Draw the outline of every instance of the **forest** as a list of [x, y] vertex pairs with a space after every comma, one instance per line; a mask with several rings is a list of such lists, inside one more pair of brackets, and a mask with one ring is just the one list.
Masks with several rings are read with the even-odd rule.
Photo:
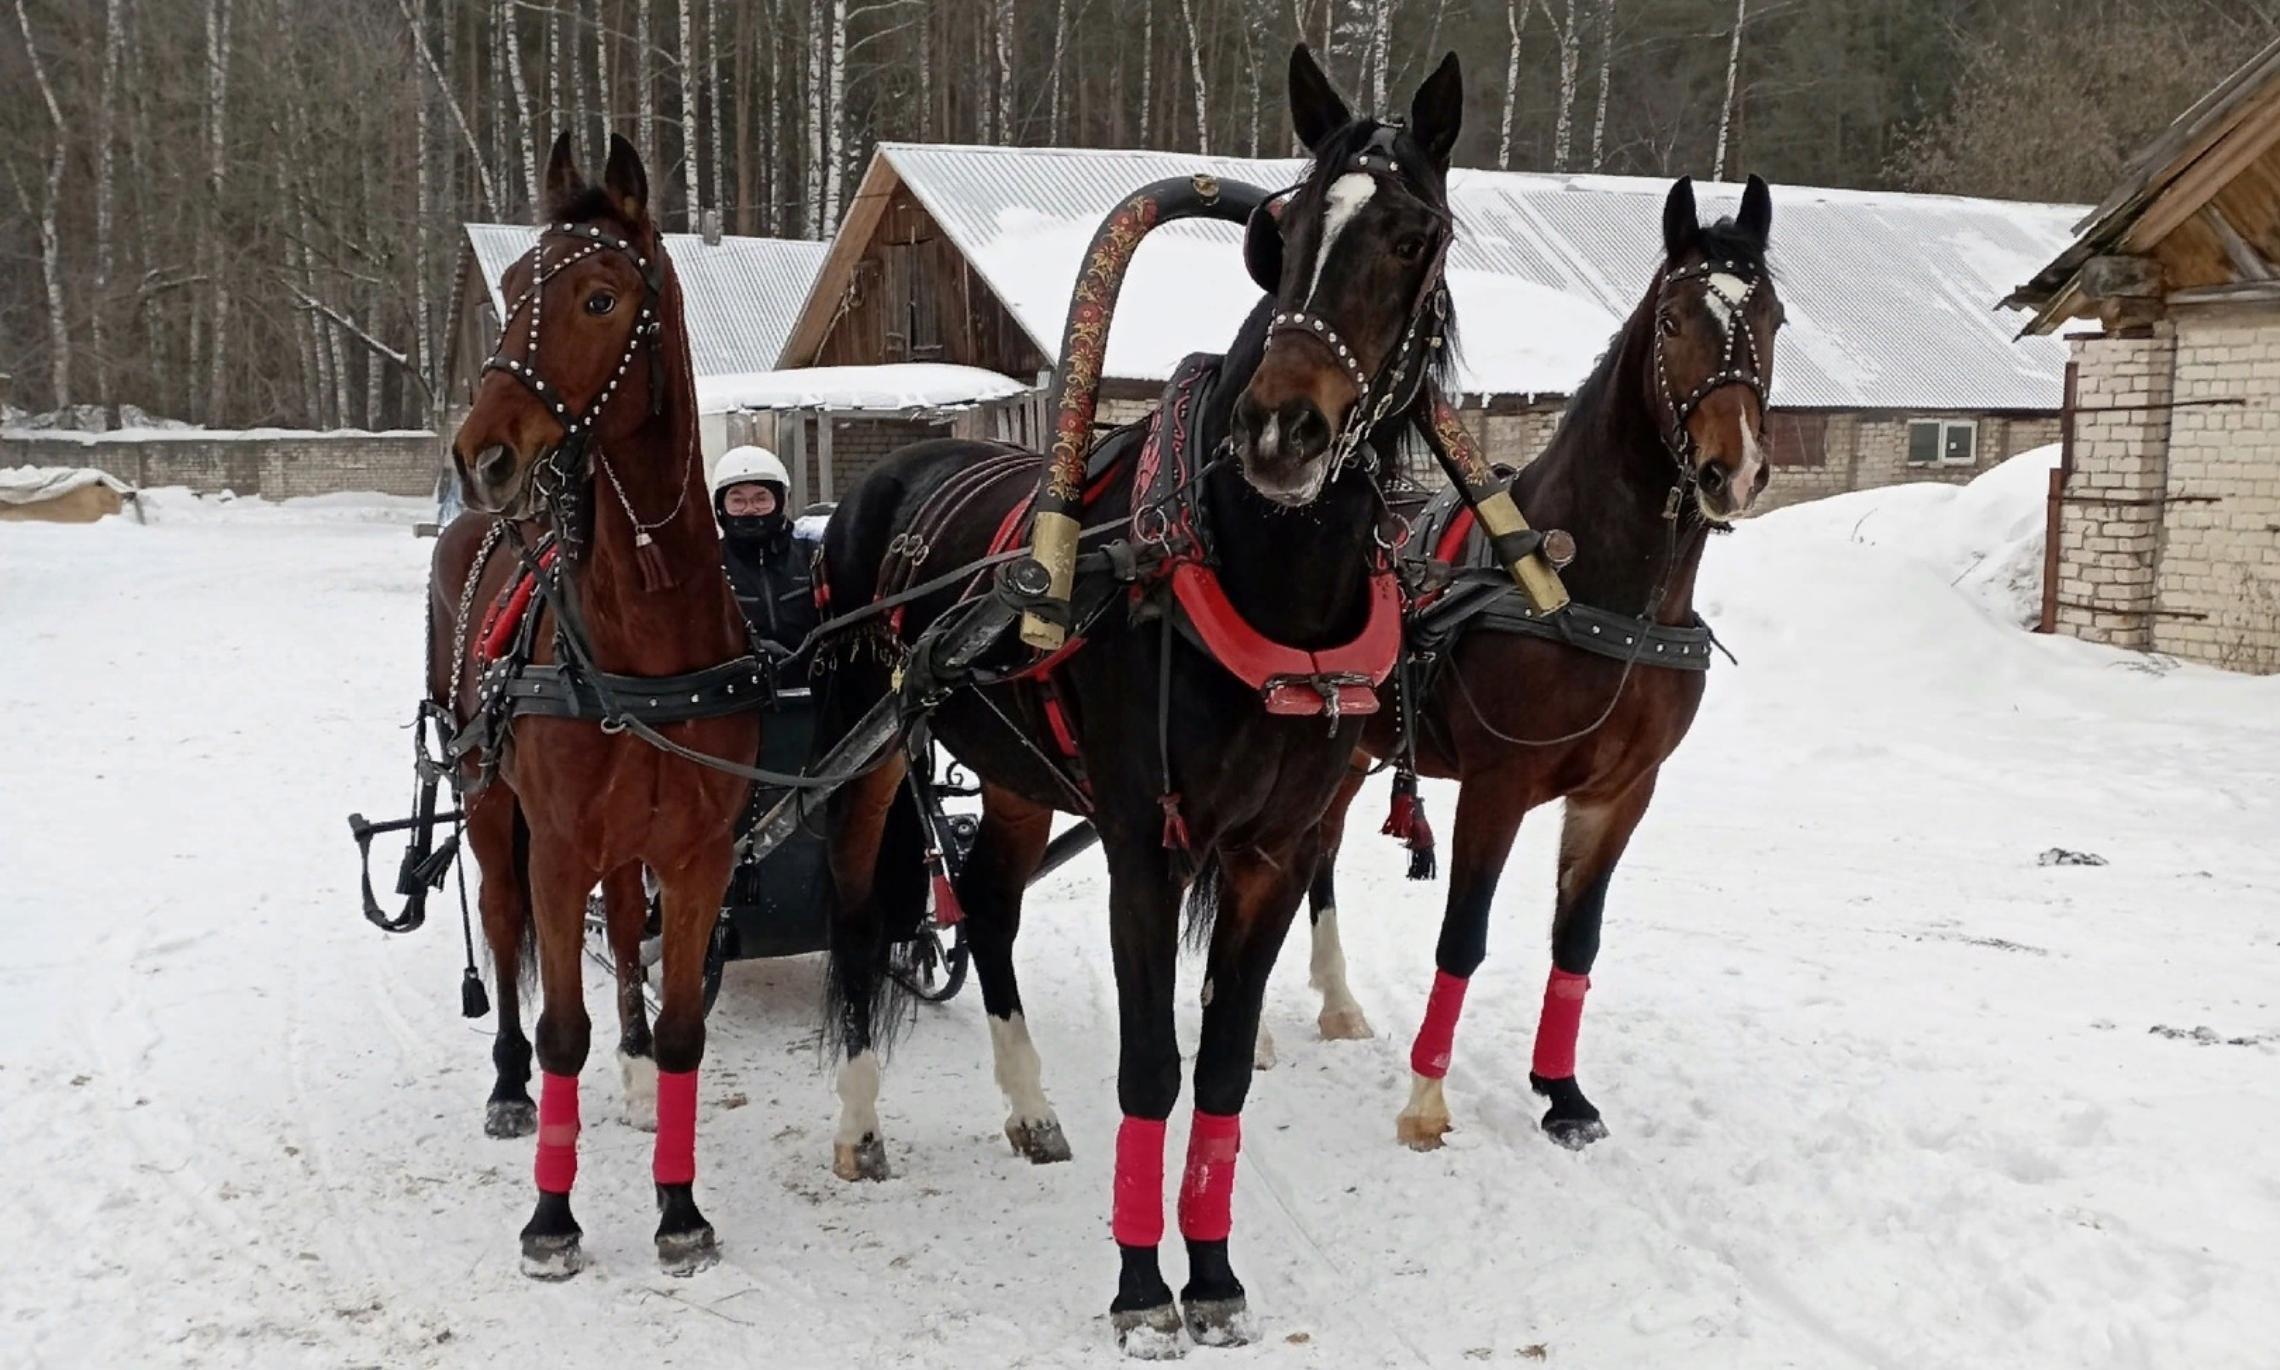
[[653, 209], [667, 227], [786, 237], [826, 237], [880, 140], [1153, 148], [1245, 155], [1292, 152], [1281, 88], [1290, 44], [1310, 43], [1360, 107], [1392, 111], [1444, 50], [1463, 57], [1468, 105], [1458, 165], [1535, 171], [1726, 177], [2074, 202], [2101, 198], [2133, 150], [2280, 32], [2280, 0], [946, 0], [0, 0], [0, 376], [0, 404], [32, 413], [89, 405], [80, 426], [114, 424], [127, 409], [215, 426], [396, 427], [429, 425], [464, 221], [529, 221], [544, 148], [564, 129], [594, 158], [610, 129], [632, 138], [651, 169]]

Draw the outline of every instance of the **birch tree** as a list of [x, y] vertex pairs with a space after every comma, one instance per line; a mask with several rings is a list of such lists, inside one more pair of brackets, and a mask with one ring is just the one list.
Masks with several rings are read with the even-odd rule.
[[993, 13], [992, 27], [995, 59], [995, 97], [992, 136], [995, 141], [1007, 143], [1013, 142], [1015, 13], [1013, 0], [991, 0]]
[[699, 140], [700, 130], [694, 107], [698, 66], [694, 59], [691, 13], [695, 0], [677, 0], [678, 39], [678, 67], [676, 83], [681, 134], [681, 164], [683, 190], [682, 221], [685, 229], [693, 229], [703, 197]]
[[1209, 136], [1208, 89], [1204, 73], [1202, 47], [1194, 16], [1194, 0], [1181, 0], [1182, 17], [1187, 39], [1194, 99], [1198, 152], [1209, 154]]
[[1737, 94], [1739, 65], [1748, 0], [1736, 0], [1735, 17], [1732, 29], [1725, 75], [1724, 97], [1721, 105], [1712, 179], [1720, 181], [1725, 180], [1730, 130]]
[[722, 93], [719, 47], [719, 0], [708, 0], [705, 11], [705, 60], [707, 108], [705, 114], [706, 181], [710, 189], [709, 207], [719, 210], [727, 203], [728, 196], [723, 178], [722, 135], [725, 125], [722, 115]]
[[1069, 11], [1068, 0], [1055, 0], [1055, 19], [1049, 79], [1049, 96], [1047, 145], [1058, 145], [1062, 140], [1063, 119], [1062, 98], [1062, 87], [1068, 35]]
[[504, 55], [514, 96], [516, 112], [516, 157], [523, 170], [526, 205], [535, 217], [540, 206], [538, 160], [538, 139], [534, 136], [531, 100], [520, 51], [519, 32], [513, 9], [514, 0], [498, 0], [498, 32], [505, 49]]
[[225, 237], [220, 221], [224, 212], [228, 146], [226, 122], [231, 43], [231, 0], [209, 0], [207, 27], [207, 71], [208, 194], [214, 227], [210, 235], [209, 269], [212, 310], [209, 321], [208, 372], [206, 416], [209, 423], [219, 421], [225, 409], [231, 300], [231, 291], [221, 253]]
[[818, 238], [825, 236], [827, 220], [823, 208], [823, 181], [826, 143], [824, 94], [825, 80], [826, 6], [832, 0], [810, 0], [810, 11], [806, 98], [808, 149], [805, 192], [811, 235]]
[[658, 165], [651, 23], [651, 0], [635, 0], [635, 36], [637, 135], [640, 154], [646, 167], [654, 170]]
[[1153, 97], [1153, 12], [1154, 0], [1142, 0], [1143, 13], [1142, 20], [1141, 80], [1138, 142], [1143, 147], [1150, 146]]
[[1522, 35], [1530, 12], [1524, 0], [1507, 0], [1505, 11], [1508, 40], [1508, 50], [1499, 138], [1498, 167], [1510, 169], [1515, 112], [1519, 88]]
[[603, 0], [589, 0], [590, 8], [588, 18], [593, 30], [594, 46], [593, 83], [597, 138], [593, 145], [593, 155], [596, 165], [606, 162], [612, 125], [613, 92], [611, 85], [611, 68], [608, 30], [604, 21]]
[[51, 385], [56, 407], [68, 408], [71, 403], [71, 343], [63, 285], [58, 224], [62, 184], [68, 153], [64, 120], [32, 31], [23, 0], [14, 0], [15, 14], [34, 82], [49, 120], [52, 141], [43, 199], [39, 209], [42, 274], [49, 323]]
[[1605, 135], [1611, 70], [1613, 23], [1616, 0], [1595, 0], [1597, 21], [1596, 26], [1599, 57], [1595, 107], [1591, 140], [1590, 169], [1600, 171], [1604, 164]]
[[1564, 171], [1570, 168], [1575, 101], [1577, 94], [1580, 58], [1579, 36], [1577, 30], [1575, 0], [1565, 0], [1565, 24], [1550, 11], [1550, 0], [1539, 0], [1547, 21], [1553, 27], [1558, 46], [1559, 80], [1559, 99], [1555, 126], [1553, 165], [1556, 170]]
[[828, 78], [829, 125], [825, 151], [824, 194], [819, 236], [827, 237], [838, 225], [841, 210], [842, 180], [845, 165], [847, 122], [846, 112], [847, 0], [830, 0]]
[[[124, 0], [106, 0], [105, 34], [97, 138], [96, 265], [90, 327], [98, 400], [108, 408], [114, 401], [112, 381], [113, 365], [110, 353], [107, 324], [112, 302], [110, 296], [114, 259], [113, 224], [116, 128], [119, 76], [124, 57]], [[48, 100], [52, 117], [54, 110], [51, 96]]]
[[[494, 215], [498, 212], [498, 199], [473, 128], [460, 105], [447, 75], [435, 58], [425, 36], [425, 26], [412, 11], [411, 0], [398, 0], [399, 9], [406, 22], [421, 65], [433, 81], [438, 96], [449, 112], [469, 152], [472, 170], [477, 180], [484, 210]], [[515, 68], [517, 97], [522, 95], [519, 64], [510, 51], [505, 58]], [[535, 182], [526, 186], [530, 202], [536, 204]], [[507, 18], [507, 3], [503, 0], [496, 12], [501, 19]], [[527, 174], [528, 155], [522, 155]], [[524, 141], [528, 143], [526, 127]]]

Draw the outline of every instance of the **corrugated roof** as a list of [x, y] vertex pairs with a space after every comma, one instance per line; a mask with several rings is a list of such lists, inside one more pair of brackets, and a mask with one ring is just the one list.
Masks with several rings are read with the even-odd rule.
[[[1771, 259], [1788, 315], [1776, 367], [1775, 403], [1798, 407], [1941, 410], [2057, 409], [2067, 351], [2057, 339], [2016, 339], [1994, 308], [2011, 286], [2063, 248], [2082, 207], [1777, 186]], [[1666, 179], [1456, 170], [1450, 185], [1460, 232], [1449, 259], [1469, 391], [1560, 394], [1572, 389], [1635, 303], [1658, 258], [1660, 209], [1670, 184]], [[1152, 180], [1201, 172], [1275, 187], [1295, 181], [1304, 163], [1151, 152], [887, 144], [878, 152], [963, 251], [1048, 357], [1055, 355], [1081, 252], [1097, 220], [1125, 195]], [[1161, 231], [1136, 258], [1112, 333], [1107, 370], [1121, 379], [1162, 376], [1183, 352], [1222, 346], [1258, 295], [1242, 271], [1235, 226], [1196, 222]], [[1740, 187], [1697, 183], [1704, 218], [1732, 211]]]
[[[694, 371], [700, 377], [772, 370], [829, 247], [824, 242], [724, 236], [717, 245], [707, 245], [699, 234], [665, 234], [666, 249], [684, 288]], [[533, 247], [539, 230], [531, 226], [468, 224], [465, 231], [496, 313], [504, 307], [497, 282], [506, 267]]]

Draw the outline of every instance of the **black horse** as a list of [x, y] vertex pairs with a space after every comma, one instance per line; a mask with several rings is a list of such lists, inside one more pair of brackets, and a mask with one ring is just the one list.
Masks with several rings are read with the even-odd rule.
[[[1293, 120], [1314, 164], [1275, 214], [1254, 214], [1246, 258], [1265, 291], [1226, 355], [1183, 366], [1152, 434], [1126, 429], [1103, 442], [1084, 522], [1094, 528], [1131, 518], [1125, 573], [1078, 583], [1076, 648], [1039, 663], [1009, 640], [981, 664], [1019, 678], [951, 694], [928, 720], [933, 735], [982, 778], [984, 817], [954, 892], [966, 915], [1014, 1147], [1037, 1163], [1065, 1159], [1069, 1148], [1043, 1091], [1012, 962], [1024, 884], [1041, 860], [1055, 809], [1086, 812], [1099, 829], [1111, 878], [1110, 927], [1121, 1027], [1114, 1223], [1123, 1269], [1112, 1312], [1120, 1340], [1175, 1338], [1183, 1321], [1159, 1268], [1165, 1126], [1181, 1087], [1173, 1008], [1182, 898], [1192, 891], [1193, 936], [1208, 943], [1193, 1126], [1178, 1214], [1189, 1257], [1184, 1324], [1199, 1343], [1244, 1340], [1244, 1295], [1227, 1255], [1234, 1163], [1264, 985], [1320, 853], [1320, 815], [1338, 787], [1391, 656], [1393, 588], [1382, 548], [1385, 512], [1374, 474], [1435, 370], [1447, 366], [1449, 309], [1440, 269], [1451, 230], [1444, 180], [1463, 100], [1453, 53], [1418, 89], [1406, 124], [1354, 118], [1303, 46], [1289, 69]], [[824, 572], [835, 611], [845, 611], [943, 569], [974, 561], [1015, 534], [1041, 458], [998, 443], [936, 440], [901, 450], [851, 492], [827, 533]], [[887, 1173], [876, 1106], [883, 1027], [893, 1021], [886, 959], [894, 924], [917, 916], [886, 887], [905, 863], [881, 846], [904, 765], [888, 765], [839, 791], [830, 814], [836, 908], [831, 977], [843, 1062], [834, 1170], [848, 1180]], [[892, 687], [900, 649], [963, 600], [955, 587], [902, 606], [890, 640], [842, 643], [825, 708], [825, 736], [842, 731]], [[1240, 679], [1248, 664], [1294, 658], [1338, 666]]]
[[[1612, 345], [1571, 403], [1550, 446], [1518, 475], [1512, 491], [1531, 522], [1572, 530], [1579, 552], [1564, 576], [1577, 604], [1609, 612], [1596, 622], [1593, 651], [1535, 634], [1478, 601], [1429, 604], [1414, 621], [1437, 659], [1421, 686], [1414, 758], [1419, 773], [1460, 780], [1447, 904], [1436, 953], [1437, 973], [1412, 1051], [1412, 1095], [1396, 1121], [1399, 1139], [1418, 1150], [1436, 1148], [1451, 1125], [1443, 1085], [1466, 985], [1485, 957], [1491, 900], [1524, 814], [1554, 799], [1564, 800], [1549, 973], [1529, 1078], [1550, 1103], [1542, 1125], [1561, 1144], [1579, 1148], [1605, 1135], [1603, 1121], [1575, 1079], [1575, 1045], [1613, 872], [1653, 795], [1660, 768], [1685, 738], [1703, 695], [1712, 642], [1693, 611], [1694, 580], [1710, 533], [1748, 510], [1770, 475], [1761, 439], [1782, 307], [1765, 260], [1773, 213], [1769, 188], [1751, 176], [1736, 217], [1701, 225], [1690, 181], [1674, 184], [1663, 211], [1664, 260]], [[1347, 810], [1361, 779], [1359, 769], [1324, 816], [1325, 862], [1313, 890], [1316, 984], [1324, 993], [1324, 1035], [1369, 1035], [1344, 981], [1330, 869]], [[1447, 504], [1420, 521], [1426, 553], [1459, 563], [1482, 561], [1481, 535], [1436, 519]], [[1397, 754], [1401, 740], [1386, 714], [1367, 727], [1358, 764]]]

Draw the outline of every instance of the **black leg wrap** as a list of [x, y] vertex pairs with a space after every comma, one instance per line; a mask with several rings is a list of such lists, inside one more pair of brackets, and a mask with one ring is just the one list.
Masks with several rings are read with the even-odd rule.
[[1181, 1320], [1170, 1289], [1161, 1276], [1156, 1246], [1130, 1246], [1119, 1244], [1121, 1264], [1118, 1292], [1110, 1307], [1111, 1320], [1119, 1346], [1135, 1357], [1153, 1359], [1176, 1357], [1182, 1350], [1178, 1337]]
[[1556, 1142], [1570, 1149], [1579, 1150], [1609, 1135], [1599, 1112], [1583, 1094], [1574, 1077], [1548, 1078], [1530, 1072], [1530, 1082], [1534, 1091], [1552, 1102], [1542, 1121], [1543, 1130]]
[[584, 1266], [580, 1242], [582, 1233], [571, 1212], [569, 1195], [540, 1191], [533, 1215], [520, 1234], [522, 1272], [532, 1278], [546, 1280], [567, 1279]]
[[692, 1184], [658, 1184], [656, 1190], [661, 1219], [655, 1240], [660, 1265], [665, 1274], [685, 1277], [706, 1269], [718, 1260], [718, 1248], [714, 1230], [695, 1205]]
[[1186, 1331], [1201, 1346], [1232, 1346], [1249, 1343], [1255, 1335], [1248, 1313], [1244, 1290], [1231, 1269], [1227, 1241], [1187, 1241], [1191, 1276], [1181, 1295]]

